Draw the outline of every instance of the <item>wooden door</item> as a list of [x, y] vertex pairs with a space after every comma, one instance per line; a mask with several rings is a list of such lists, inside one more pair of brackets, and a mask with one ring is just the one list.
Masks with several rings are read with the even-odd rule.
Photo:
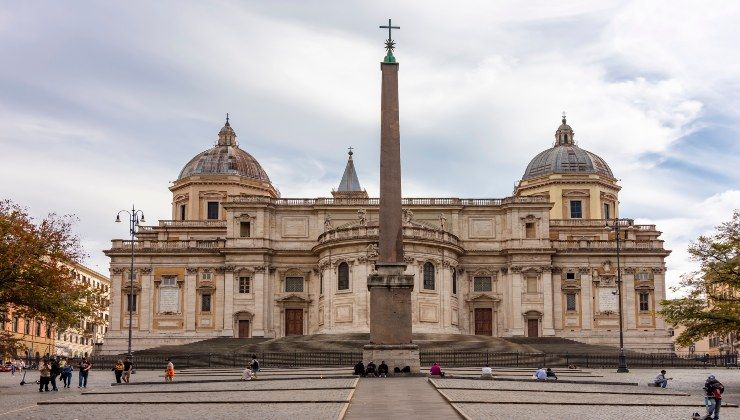
[[492, 336], [492, 308], [475, 308], [475, 335], [485, 335]]
[[537, 319], [529, 319], [527, 320], [528, 324], [528, 337], [538, 337], [539, 333], [539, 320]]
[[294, 335], [303, 335], [303, 309], [285, 309], [285, 336]]
[[238, 323], [238, 337], [241, 338], [247, 338], [249, 337], [250, 325], [250, 321], [248, 320], [239, 320]]

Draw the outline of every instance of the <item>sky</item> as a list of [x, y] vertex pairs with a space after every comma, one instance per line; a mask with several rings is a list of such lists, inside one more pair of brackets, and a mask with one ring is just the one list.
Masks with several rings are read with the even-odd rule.
[[92, 268], [107, 274], [108, 261], [102, 252], [113, 239], [127, 236], [127, 225], [113, 223], [117, 211], [135, 205], [143, 210], [149, 222], [170, 218], [171, 195], [168, 188], [191, 157], [212, 146], [228, 112], [241, 147], [257, 158], [284, 197], [326, 197], [338, 185], [351, 145], [359, 178], [371, 196], [377, 196], [380, 83], [379, 65], [387, 32], [378, 28], [392, 16], [399, 71], [404, 196], [494, 198], [510, 196], [531, 157], [550, 147], [564, 110], [578, 145], [605, 158], [620, 182], [620, 216], [656, 224], [672, 253], [667, 260], [669, 286], [676, 284], [681, 274], [695, 269], [685, 250], [690, 241], [728, 219], [740, 205], [740, 49], [740, 2], [624, 1], [278, 1], [197, 1], [57, 2], [0, 0], [0, 195], [27, 207], [37, 218], [51, 212], [78, 216], [77, 229]]

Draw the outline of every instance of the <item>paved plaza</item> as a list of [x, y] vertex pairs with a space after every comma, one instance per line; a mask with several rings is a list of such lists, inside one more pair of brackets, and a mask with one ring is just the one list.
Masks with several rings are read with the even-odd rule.
[[39, 394], [36, 371], [27, 375], [28, 385], [19, 386], [20, 376], [0, 372], [0, 418], [17, 419], [111, 419], [120, 417], [169, 419], [242, 417], [260, 419], [377, 419], [400, 418], [446, 419], [455, 418], [484, 419], [645, 419], [688, 419], [693, 412], [704, 412], [701, 385], [708, 374], [714, 373], [726, 387], [722, 419], [740, 418], [740, 370], [668, 369], [668, 376], [674, 378], [666, 390], [646, 386], [659, 369], [634, 369], [625, 375], [602, 369], [557, 370], [558, 382], [536, 382], [531, 379], [533, 368], [498, 368], [494, 370], [495, 380], [477, 380], [479, 370], [474, 368], [446, 369], [446, 379], [419, 377], [382, 378], [358, 378], [351, 376], [352, 367], [338, 368], [264, 369], [254, 381], [244, 382], [238, 369], [195, 369], [178, 371], [174, 384], [165, 384], [162, 371], [140, 371], [132, 376], [132, 385], [113, 385], [111, 371], [92, 371], [87, 389], [78, 389], [74, 373], [73, 388]]

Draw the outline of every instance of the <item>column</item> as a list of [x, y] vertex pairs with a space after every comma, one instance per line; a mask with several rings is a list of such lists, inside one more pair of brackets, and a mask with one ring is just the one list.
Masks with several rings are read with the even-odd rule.
[[254, 294], [255, 309], [252, 324], [252, 337], [265, 337], [265, 315], [270, 309], [265, 299], [266, 278], [264, 267], [261, 267], [261, 270], [255, 270], [254, 276], [254, 280], [252, 285], [253, 289], [252, 293]]
[[121, 286], [125, 276], [125, 271], [118, 269], [111, 269], [111, 278], [112, 284], [110, 298], [110, 308], [109, 313], [110, 319], [109, 326], [109, 330], [112, 334], [110, 335], [118, 335], [122, 328], [121, 320], [122, 306], [122, 295]]
[[657, 311], [661, 310], [660, 302], [665, 299], [665, 269], [661, 268], [653, 269], [654, 277], [653, 282], [654, 288], [653, 292], [654, 296], [653, 295], [654, 300], [653, 317], [655, 321], [655, 326], [656, 330], [664, 330], [666, 327], [664, 319], [660, 316], [656, 316]]
[[227, 269], [224, 273], [224, 285], [223, 324], [223, 329], [221, 335], [230, 337], [234, 337], [233, 328], [233, 316], [234, 282], [234, 267], [227, 267]]
[[592, 296], [592, 277], [589, 270], [582, 270], [581, 275], [581, 330], [591, 330], [593, 323], [593, 306], [594, 300]]
[[622, 278], [623, 282], [622, 287], [622, 291], [624, 295], [624, 313], [623, 315], [625, 330], [636, 329], [637, 327], [636, 312], [636, 301], [634, 275], [635, 271], [633, 267], [628, 269], [623, 269]]
[[521, 271], [512, 268], [512, 295], [511, 300], [512, 304], [510, 312], [511, 322], [511, 327], [510, 332], [512, 336], [524, 336], [522, 306], [522, 287], [523, 277]]
[[555, 334], [553, 326], [553, 288], [551, 271], [549, 269], [545, 269], [542, 273], [543, 296], [544, 304], [544, 309], [542, 331], [543, 336], [554, 336]]
[[141, 307], [139, 311], [138, 311], [140, 315], [139, 320], [138, 330], [148, 332], [152, 330], [153, 314], [156, 310], [153, 306], [153, 289], [152, 272], [151, 268], [139, 268], [141, 287], [141, 294], [140, 301]]
[[185, 287], [185, 307], [182, 309], [185, 316], [185, 326], [187, 332], [194, 333], [196, 329], [196, 299], [197, 277], [198, 268], [186, 268]]
[[561, 269], [558, 269], [553, 272], [551, 270], [551, 279], [553, 286], [553, 318], [554, 328], [558, 330], [564, 330], [565, 328], [563, 316], [563, 302], [562, 279]]

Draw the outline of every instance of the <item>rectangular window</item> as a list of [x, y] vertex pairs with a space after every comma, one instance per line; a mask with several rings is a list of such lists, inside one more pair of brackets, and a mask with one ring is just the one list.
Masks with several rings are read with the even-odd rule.
[[201, 280], [204, 281], [211, 281], [211, 273], [202, 273], [201, 276]]
[[51, 338], [52, 334], [52, 329], [49, 323], [47, 321], [46, 326], [46, 336], [47, 338]]
[[651, 273], [645, 272], [639, 272], [635, 274], [635, 279], [641, 281], [646, 281], [651, 279]]
[[481, 292], [492, 292], [492, 277], [481, 277], [474, 277], [474, 291]]
[[457, 273], [456, 268], [453, 268], [452, 271], [452, 293], [453, 295], [457, 294]]
[[28, 318], [24, 318], [24, 334], [26, 335], [30, 335], [31, 331], [30, 330], [30, 321]]
[[576, 294], [572, 293], [568, 293], [567, 295], [566, 293], [566, 310], [569, 311], [576, 311]]
[[570, 203], [570, 217], [573, 219], [579, 219], [583, 217], [582, 212], [582, 201], [578, 200], [571, 200]]
[[639, 293], [639, 310], [642, 311], [648, 311], [650, 310], [650, 306], [649, 302], [650, 298], [650, 294], [648, 293], [642, 292], [644, 293]]
[[39, 320], [37, 320], [36, 323], [35, 335], [38, 337], [41, 337], [42, 333], [42, 322]]
[[246, 294], [250, 293], [250, 285], [251, 280], [250, 277], [239, 277], [239, 293], [244, 294]]
[[19, 331], [19, 317], [15, 316], [13, 318], [13, 332], [18, 333]]
[[610, 207], [608, 203], [604, 203], [603, 206], [603, 213], [604, 219], [608, 219], [607, 220], [611, 218], [610, 215]]
[[320, 294], [323, 294], [324, 284], [324, 278], [323, 271], [320, 276], [320, 285], [319, 283], [320, 289]]
[[533, 222], [529, 222], [525, 223], [525, 238], [532, 239], [532, 238], [536, 238], [535, 223]]
[[180, 214], [180, 220], [186, 220], [186, 205], [183, 204], [179, 206]]
[[207, 205], [207, 219], [218, 219], [219, 217], [219, 203], [217, 202], [208, 202]]
[[575, 280], [576, 277], [574, 272], [567, 272], [566, 275], [566, 279], [569, 280]]
[[202, 294], [201, 297], [201, 312], [210, 312], [211, 310], [211, 294]]
[[303, 282], [304, 284], [303, 277], [285, 277], [285, 292], [303, 292], [304, 289]]
[[526, 276], [526, 292], [529, 293], [537, 293], [538, 291], [538, 282], [537, 277], [532, 276], [528, 276], [527, 278]]
[[163, 276], [161, 279], [161, 286], [176, 286], [177, 284], [177, 277], [173, 276]]
[[240, 222], [240, 236], [243, 237], [250, 237], [251, 235], [251, 223], [249, 222]]
[[137, 303], [137, 295], [135, 294], [127, 294], [127, 312], [136, 312], [137, 308], [136, 309]]

